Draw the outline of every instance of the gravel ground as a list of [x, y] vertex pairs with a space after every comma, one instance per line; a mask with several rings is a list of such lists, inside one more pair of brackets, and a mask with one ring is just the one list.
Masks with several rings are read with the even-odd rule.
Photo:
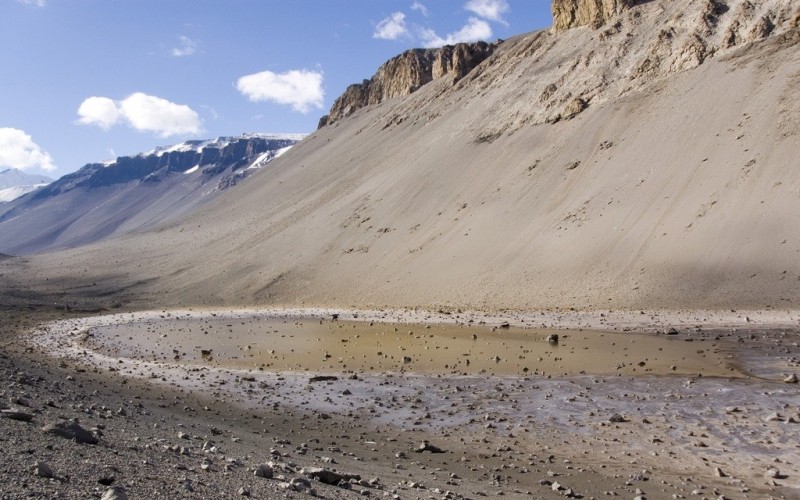
[[[260, 398], [253, 395], [260, 378], [239, 386], [241, 374], [221, 374], [204, 389], [189, 370], [155, 379], [124, 376], [122, 371], [65, 358], [55, 360], [19, 336], [43, 321], [77, 316], [81, 313], [6, 305], [0, 327], [0, 402], [18, 418], [0, 418], [1, 469], [0, 494], [1, 498], [120, 498], [118, 487], [130, 498], [298, 498], [314, 495], [326, 498], [470, 498], [503, 496], [511, 498], [597, 498], [611, 496], [637, 498], [798, 498], [799, 397], [796, 385], [755, 378], [747, 380], [666, 378], [578, 377], [566, 379], [473, 378], [454, 380], [419, 377], [396, 378], [376, 375], [316, 383], [262, 373], [271, 386]], [[791, 363], [796, 334], [735, 333], [751, 357], [747, 364], [766, 376], [784, 372]], [[82, 443], [43, 431], [48, 424], [76, 422], [98, 440], [97, 444]], [[612, 422], [615, 410], [623, 420]]]

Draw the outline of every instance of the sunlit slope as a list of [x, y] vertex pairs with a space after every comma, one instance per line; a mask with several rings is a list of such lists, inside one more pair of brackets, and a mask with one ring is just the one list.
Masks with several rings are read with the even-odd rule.
[[362, 109], [352, 116], [316, 132], [246, 184], [188, 218], [159, 230], [72, 251], [35, 257], [30, 264], [43, 276], [119, 288], [135, 283], [134, 294], [155, 304], [279, 304], [504, 308], [800, 307], [800, 57], [796, 33], [769, 39], [665, 78], [657, 78], [617, 97], [596, 100], [574, 119], [548, 123], [518, 121], [519, 109], [536, 106], [538, 83], [518, 77], [549, 61], [533, 63], [521, 55], [527, 37], [506, 41], [480, 68], [480, 75], [453, 86], [437, 80], [409, 96]]

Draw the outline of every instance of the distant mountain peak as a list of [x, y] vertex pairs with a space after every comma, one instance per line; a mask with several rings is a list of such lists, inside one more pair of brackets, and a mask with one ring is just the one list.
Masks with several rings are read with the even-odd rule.
[[0, 189], [32, 185], [46, 184], [53, 181], [53, 179], [43, 175], [35, 174], [31, 174], [17, 168], [6, 168], [1, 170], [0, 171]]
[[149, 227], [172, 219], [188, 212], [214, 198], [218, 193], [236, 185], [285, 152], [305, 136], [301, 134], [273, 134], [250, 133], [237, 136], [229, 136], [206, 140], [192, 140], [105, 162], [91, 163], [29, 194], [0, 207], [0, 238], [3, 250], [13, 253], [28, 253], [57, 248], [68, 248]]

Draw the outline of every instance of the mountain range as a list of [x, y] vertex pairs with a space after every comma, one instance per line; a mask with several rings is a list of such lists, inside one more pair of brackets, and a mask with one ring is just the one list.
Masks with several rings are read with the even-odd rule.
[[54, 180], [46, 176], [35, 174], [30, 174], [15, 168], [10, 168], [0, 171], [0, 205], [4, 204], [51, 182]]
[[[244, 304], [500, 309], [799, 308], [800, 252], [800, 140], [800, 5], [791, 0], [663, 0], [553, 0], [554, 27], [495, 42], [404, 53], [340, 96], [321, 127], [244, 185], [191, 208], [173, 198], [154, 213], [136, 218], [137, 232], [72, 249], [29, 257], [19, 271], [7, 264], [6, 278], [46, 291], [106, 294], [125, 289], [128, 298], [162, 306]], [[66, 239], [53, 223], [74, 213], [66, 184], [55, 185], [23, 199], [35, 210], [37, 200], [59, 191], [66, 201], [47, 210], [39, 231], [3, 253], [23, 253], [29, 249], [54, 249], [117, 234], [122, 222], [103, 214], [108, 226], [94, 224], [91, 218], [109, 211], [104, 207], [66, 224], [74, 233]], [[74, 190], [102, 189], [112, 201], [119, 186], [140, 190], [149, 172], [131, 184], [87, 186], [74, 179]], [[188, 178], [179, 172], [192, 166], [191, 161], [153, 176], [161, 183]], [[31, 268], [51, 281], [30, 284]], [[8, 228], [16, 215], [7, 211], [0, 226]], [[78, 226], [96, 228], [86, 237]], [[177, 211], [183, 215], [155, 225]]]
[[245, 179], [295, 144], [303, 136], [295, 135], [246, 134], [238, 137], [224, 137], [204, 141], [196, 140], [102, 163], [92, 163], [45, 186], [0, 207], [0, 251], [13, 254], [40, 252], [83, 245], [109, 237], [143, 229], [172, 220], [197, 208]]

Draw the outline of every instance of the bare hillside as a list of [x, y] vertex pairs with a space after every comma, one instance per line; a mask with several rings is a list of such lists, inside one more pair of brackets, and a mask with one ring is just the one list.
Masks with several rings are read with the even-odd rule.
[[144, 233], [73, 250], [2, 263], [5, 278], [26, 286], [70, 290], [92, 282], [91, 289], [110, 293], [131, 286], [134, 294], [156, 304], [294, 304], [502, 308], [676, 308], [800, 308], [800, 95], [800, 6], [790, 1], [663, 0], [622, 6], [599, 24], [530, 33], [506, 41], [461, 80], [435, 79], [411, 93], [362, 108], [311, 135], [246, 184], [178, 222]]

